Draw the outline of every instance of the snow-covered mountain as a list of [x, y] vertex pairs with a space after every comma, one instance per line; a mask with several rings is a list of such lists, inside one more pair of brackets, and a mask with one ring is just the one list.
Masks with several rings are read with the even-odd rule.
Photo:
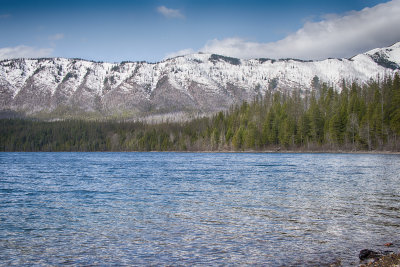
[[140, 118], [144, 116], [164, 114], [189, 114], [210, 113], [227, 108], [233, 104], [246, 100], [251, 100], [258, 95], [263, 95], [269, 90], [279, 90], [310, 89], [314, 77], [318, 77], [319, 82], [324, 82], [340, 90], [343, 81], [362, 83], [400, 71], [400, 42], [389, 47], [376, 49], [355, 56], [349, 59], [328, 59], [321, 61], [305, 61], [290, 59], [273, 60], [269, 59], [258, 59], [244, 60], [212, 54], [194, 54], [168, 59], [158, 63], [136, 62], [108, 63], [94, 62], [77, 59], [54, 58], [38, 59], [20, 59], [4, 60], [0, 62], [0, 110], [12, 110], [35, 116], [44, 114], [54, 118], [71, 114], [101, 114], [101, 116], [119, 116], [127, 118]]

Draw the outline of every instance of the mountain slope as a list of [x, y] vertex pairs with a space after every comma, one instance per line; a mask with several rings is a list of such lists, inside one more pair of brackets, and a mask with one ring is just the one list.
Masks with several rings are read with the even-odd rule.
[[392, 75], [400, 69], [400, 42], [386, 48], [375, 49], [348, 59], [329, 59], [321, 61], [302, 61], [290, 59], [281, 60], [261, 59], [243, 60], [211, 54], [195, 54], [173, 58], [155, 64], [143, 62], [101, 63], [75, 59], [56, 58], [42, 59], [21, 59], [5, 60], [0, 62], [0, 110], [12, 110], [35, 116], [46, 114], [52, 118], [62, 117], [69, 114], [80, 115], [89, 113], [101, 116], [116, 116], [128, 118], [139, 118], [150, 115], [177, 113], [187, 114], [210, 113], [228, 108], [232, 104], [264, 95], [267, 90], [279, 90], [310, 89], [314, 77], [318, 77], [319, 82], [325, 82], [340, 90], [343, 81], [364, 83], [372, 79]]

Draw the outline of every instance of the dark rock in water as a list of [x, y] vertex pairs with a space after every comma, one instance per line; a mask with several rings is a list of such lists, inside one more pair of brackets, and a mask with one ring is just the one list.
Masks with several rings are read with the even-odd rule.
[[376, 259], [383, 255], [375, 251], [367, 249], [362, 249], [359, 254], [359, 258], [361, 261], [369, 259]]

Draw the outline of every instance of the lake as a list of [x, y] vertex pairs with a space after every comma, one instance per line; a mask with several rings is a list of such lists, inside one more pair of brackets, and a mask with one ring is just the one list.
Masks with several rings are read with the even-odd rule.
[[[328, 264], [340, 260], [343, 265], [357, 265], [359, 250], [367, 249], [399, 251], [400, 245], [400, 155], [352, 154], [190, 153], [0, 153], [0, 265], [227, 265], [308, 266]], [[394, 247], [386, 248], [382, 245], [388, 242], [394, 243]]]

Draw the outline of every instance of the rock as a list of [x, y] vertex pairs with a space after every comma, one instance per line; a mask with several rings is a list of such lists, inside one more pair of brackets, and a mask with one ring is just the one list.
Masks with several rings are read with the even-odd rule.
[[361, 261], [369, 259], [377, 259], [381, 256], [382, 256], [381, 254], [375, 251], [367, 249], [362, 249], [359, 254], [359, 258]]
[[378, 259], [373, 259], [373, 261], [368, 263], [366, 263], [359, 265], [359, 267], [363, 266], [364, 267], [391, 267], [400, 266], [400, 254], [392, 254], [384, 256], [383, 256]]

